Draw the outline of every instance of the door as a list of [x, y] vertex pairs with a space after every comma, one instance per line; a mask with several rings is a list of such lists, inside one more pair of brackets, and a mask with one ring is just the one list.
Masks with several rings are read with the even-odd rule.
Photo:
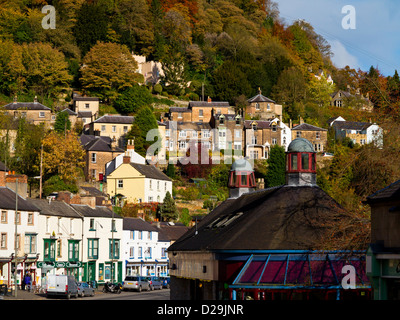
[[118, 267], [118, 276], [117, 281], [121, 283], [122, 283], [123, 280], [122, 279], [123, 274], [121, 273], [123, 273], [122, 270], [123, 264], [120, 260], [118, 263], [117, 269]]
[[94, 261], [89, 261], [88, 264], [88, 281], [92, 281], [96, 280], [96, 262]]

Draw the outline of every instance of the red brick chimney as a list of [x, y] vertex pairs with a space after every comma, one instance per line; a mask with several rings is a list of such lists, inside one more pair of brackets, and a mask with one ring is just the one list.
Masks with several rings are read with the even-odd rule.
[[207, 102], [210, 103], [212, 102], [211, 98], [208, 96]]
[[127, 155], [124, 155], [123, 158], [123, 164], [129, 164], [130, 162], [131, 157]]

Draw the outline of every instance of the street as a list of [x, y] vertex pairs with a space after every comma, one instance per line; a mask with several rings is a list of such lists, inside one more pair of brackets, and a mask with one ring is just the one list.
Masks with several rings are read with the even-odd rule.
[[163, 289], [161, 290], [147, 291], [138, 292], [134, 291], [122, 291], [121, 294], [106, 293], [100, 292], [96, 292], [95, 297], [89, 297], [77, 298], [83, 300], [170, 300], [170, 289]]

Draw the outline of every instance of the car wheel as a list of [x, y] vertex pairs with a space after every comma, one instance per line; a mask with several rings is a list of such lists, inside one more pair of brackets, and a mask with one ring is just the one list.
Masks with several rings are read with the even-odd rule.
[[71, 298], [71, 294], [69, 292], [67, 295], [67, 299], [69, 300]]
[[138, 291], [139, 292], [143, 291], [142, 290], [142, 287], [140, 285]]
[[80, 296], [83, 297], [85, 296], [84, 292], [82, 292]]

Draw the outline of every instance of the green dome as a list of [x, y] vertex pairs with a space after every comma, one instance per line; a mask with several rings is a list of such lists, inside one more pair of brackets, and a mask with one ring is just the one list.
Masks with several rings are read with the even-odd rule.
[[231, 171], [251, 171], [252, 173], [253, 169], [252, 166], [247, 160], [243, 159], [238, 159], [232, 164]]
[[298, 138], [294, 140], [289, 144], [287, 152], [314, 152], [313, 144], [306, 139], [302, 138]]

